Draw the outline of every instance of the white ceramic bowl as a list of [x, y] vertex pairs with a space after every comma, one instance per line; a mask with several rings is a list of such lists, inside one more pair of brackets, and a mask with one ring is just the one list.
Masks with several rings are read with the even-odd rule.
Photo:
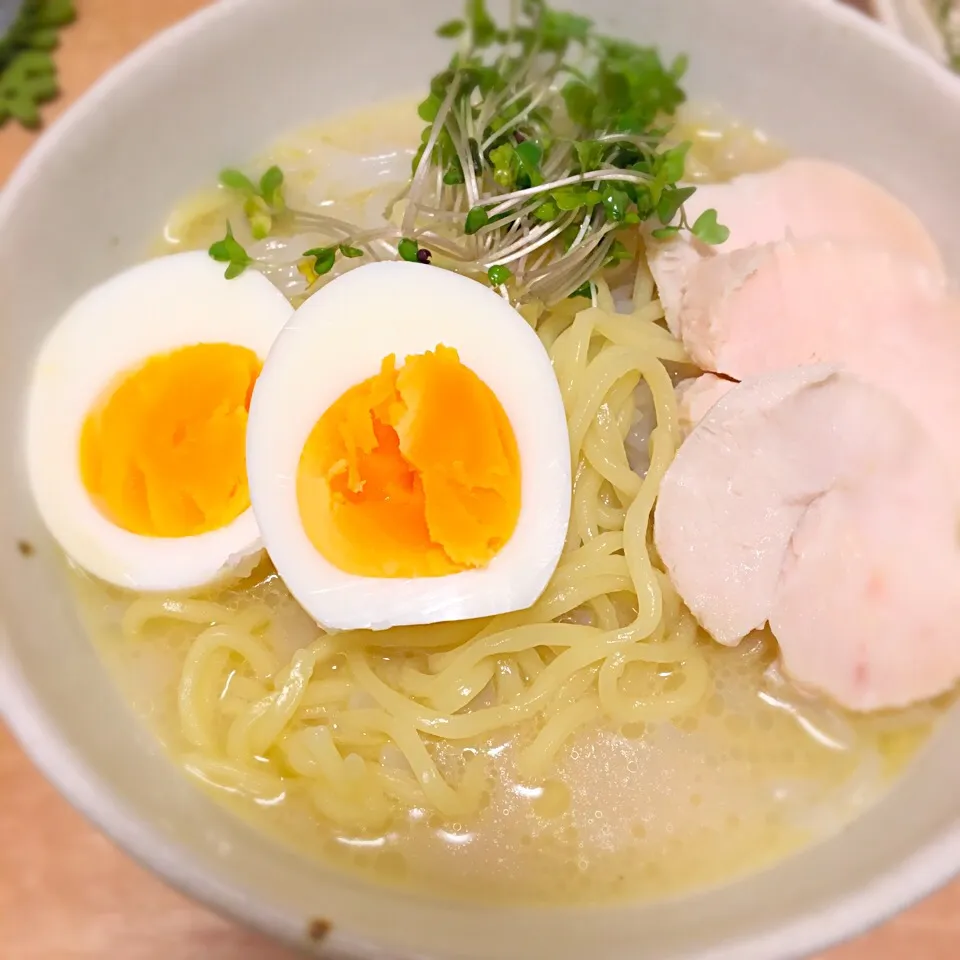
[[[76, 621], [55, 551], [31, 503], [20, 456], [24, 387], [39, 340], [64, 306], [88, 286], [140, 258], [176, 199], [303, 122], [405, 90], [417, 91], [447, 53], [431, 29], [451, 14], [450, 0], [389, 3], [384, 0], [224, 0], [149, 44], [105, 79], [46, 136], [7, 186], [0, 204], [0, 437], [7, 454], [0, 468], [4, 508], [0, 516], [0, 699], [6, 718], [33, 758], [69, 799], [127, 850], [183, 890], [278, 937], [310, 947], [311, 921], [329, 921], [328, 956], [494, 960], [550, 956], [554, 960], [777, 960], [801, 956], [866, 928], [942, 884], [960, 868], [960, 716], [954, 716], [888, 799], [840, 836], [743, 882], [666, 903], [563, 910], [490, 907], [425, 899], [364, 884], [279, 848], [213, 804], [169, 763], [151, 734], [132, 719]], [[960, 81], [887, 31], [829, 0], [568, 0], [610, 29], [692, 55], [689, 87], [694, 98], [718, 100], [797, 150], [845, 160], [904, 196], [935, 233], [954, 272], [960, 276], [960, 178]], [[35, 556], [20, 555], [18, 540], [37, 544]]]

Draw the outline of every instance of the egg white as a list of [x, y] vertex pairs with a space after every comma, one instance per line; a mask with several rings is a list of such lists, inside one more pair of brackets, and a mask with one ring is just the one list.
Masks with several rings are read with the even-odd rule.
[[253, 270], [226, 281], [223, 267], [203, 252], [189, 252], [152, 260], [122, 272], [82, 295], [66, 312], [42, 344], [29, 390], [26, 437], [28, 475], [43, 522], [67, 554], [78, 564], [100, 579], [126, 588], [143, 591], [181, 591], [211, 583], [252, 558], [262, 549], [256, 520], [250, 508], [221, 529], [193, 536], [165, 538], [138, 535], [118, 527], [98, 510], [81, 479], [79, 448], [82, 427], [88, 414], [120, 377], [154, 356], [199, 343], [230, 343], [251, 349], [263, 361], [273, 341], [294, 310], [283, 295], [264, 277]]
[[[484, 285], [442, 269], [408, 262], [383, 262], [362, 266], [330, 282], [299, 308], [274, 344], [253, 393], [247, 435], [247, 461], [251, 500], [268, 553], [292, 594], [311, 616], [326, 628], [380, 628], [477, 617], [526, 608], [539, 597], [556, 567], [566, 537], [571, 505], [570, 442], [561, 394], [548, 356], [536, 333], [506, 301]], [[346, 573], [327, 561], [313, 546], [301, 523], [295, 483], [302, 450], [317, 420], [348, 388], [378, 373], [383, 358], [394, 353], [399, 367], [407, 356], [433, 350], [440, 344], [457, 349], [461, 362], [475, 372], [497, 396], [514, 429], [521, 462], [521, 510], [514, 534], [486, 567], [438, 577], [376, 578]]]

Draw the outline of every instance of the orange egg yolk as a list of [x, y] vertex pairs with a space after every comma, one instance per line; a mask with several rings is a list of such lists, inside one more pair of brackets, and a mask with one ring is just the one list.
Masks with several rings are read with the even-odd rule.
[[304, 529], [316, 549], [332, 564], [348, 573], [373, 577], [415, 577], [438, 576], [486, 566], [513, 534], [521, 507], [521, 472], [518, 448], [510, 421], [494, 393], [474, 372], [460, 362], [456, 351], [440, 344], [435, 351], [408, 357], [398, 370], [394, 355], [384, 359], [379, 374], [348, 389], [321, 415], [302, 450], [297, 477], [298, 504]]
[[80, 463], [83, 482], [100, 511], [115, 524], [131, 533], [159, 537], [184, 537], [212, 531], [227, 525], [250, 506], [245, 457], [247, 419], [251, 393], [262, 366], [256, 354], [248, 348], [226, 343], [197, 344], [150, 358], [144, 365], [123, 375], [103, 400], [87, 415], [80, 438]]

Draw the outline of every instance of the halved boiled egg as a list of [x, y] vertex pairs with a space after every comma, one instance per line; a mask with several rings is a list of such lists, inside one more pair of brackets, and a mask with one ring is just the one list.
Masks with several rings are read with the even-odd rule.
[[41, 515], [54, 537], [74, 561], [104, 581], [142, 591], [187, 590], [209, 583], [250, 563], [263, 547], [249, 501], [245, 457], [248, 408], [252, 390], [270, 346], [293, 311], [286, 299], [265, 277], [252, 271], [230, 281], [206, 253], [192, 252], [156, 259], [125, 271], [86, 293], [70, 307], [43, 343], [33, 375], [28, 404], [27, 455], [29, 477]]
[[251, 499], [268, 553], [293, 595], [320, 624], [333, 628], [373, 628], [484, 616], [529, 607], [540, 595], [557, 565], [569, 522], [571, 487], [569, 436], [560, 392], [549, 358], [534, 331], [507, 302], [482, 284], [435, 267], [405, 261], [364, 265], [332, 281], [299, 308], [274, 345], [255, 388], [250, 411], [247, 454]]

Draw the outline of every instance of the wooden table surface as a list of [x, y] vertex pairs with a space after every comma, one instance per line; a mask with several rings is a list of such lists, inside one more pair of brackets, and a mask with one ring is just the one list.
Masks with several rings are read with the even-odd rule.
[[[0, 726], [0, 959], [10, 960], [294, 960], [294, 955], [216, 916], [180, 896], [137, 865], [91, 827], [39, 776], [7, 732]], [[202, 5], [206, 0], [78, 0], [80, 15], [76, 24], [65, 32], [57, 57], [65, 95], [44, 111], [48, 123], [108, 67], [156, 31]], [[960, 956], [960, 882], [868, 936], [830, 952], [817, 960], [958, 960]], [[0, 130], [0, 183], [5, 180], [35, 136], [11, 124]]]

